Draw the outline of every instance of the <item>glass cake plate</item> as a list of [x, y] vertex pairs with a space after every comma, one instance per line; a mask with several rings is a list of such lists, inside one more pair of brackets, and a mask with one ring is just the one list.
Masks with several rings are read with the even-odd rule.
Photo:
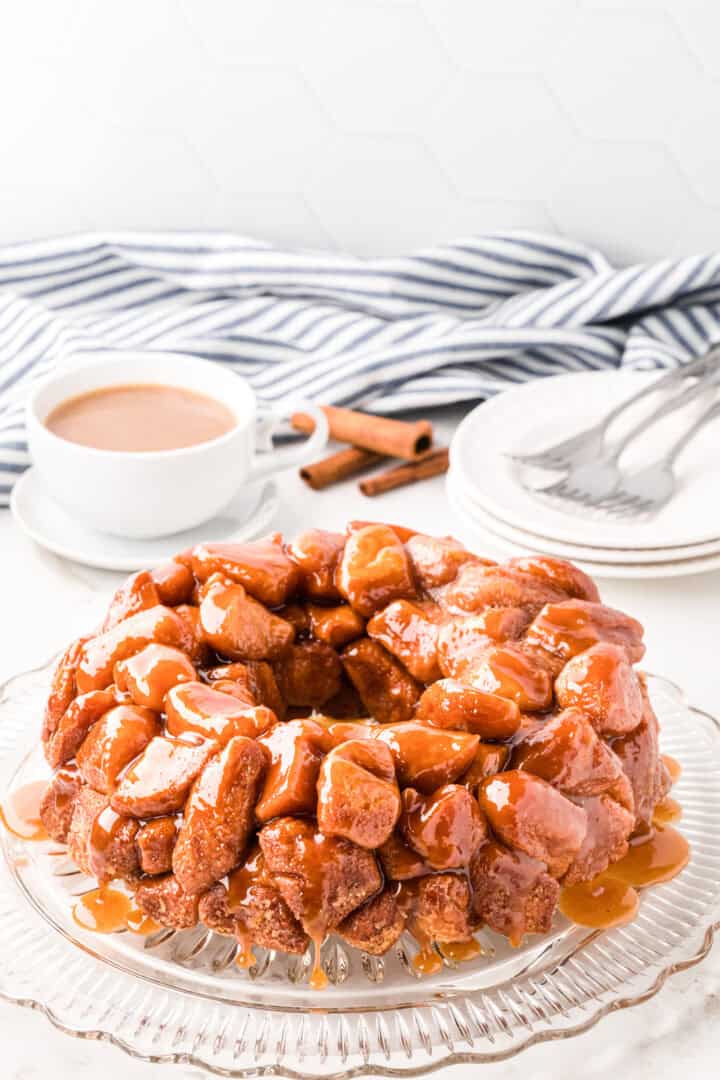
[[[53, 842], [25, 842], [2, 830], [0, 870], [0, 998], [42, 1011], [55, 1026], [74, 1036], [108, 1040], [138, 1059], [195, 1066], [223, 1076], [345, 1077], [367, 1075], [418, 1075], [458, 1062], [485, 1062], [509, 1058], [536, 1042], [568, 1037], [588, 1029], [606, 1014], [648, 1000], [673, 973], [698, 963], [709, 951], [720, 922], [720, 725], [713, 717], [689, 706], [680, 690], [664, 679], [649, 675], [649, 690], [662, 727], [662, 749], [680, 762], [684, 772], [672, 792], [684, 808], [680, 828], [693, 848], [689, 866], [671, 882], [643, 891], [639, 914], [630, 925], [601, 933], [574, 926], [557, 914], [552, 932], [513, 950], [502, 937], [484, 930], [476, 936], [482, 951], [475, 959], [457, 964], [446, 956], [438, 973], [420, 978], [411, 964], [416, 945], [405, 936], [383, 960], [369, 957], [332, 938], [323, 945], [322, 960], [330, 985], [321, 992], [307, 986], [311, 960], [255, 949], [256, 963], [248, 972], [235, 964], [235, 941], [200, 929], [176, 933], [163, 929], [147, 937], [127, 932], [106, 935], [84, 931], [71, 917], [75, 897], [93, 887]], [[37, 738], [52, 665], [12, 678], [0, 691], [0, 794], [47, 774]]]

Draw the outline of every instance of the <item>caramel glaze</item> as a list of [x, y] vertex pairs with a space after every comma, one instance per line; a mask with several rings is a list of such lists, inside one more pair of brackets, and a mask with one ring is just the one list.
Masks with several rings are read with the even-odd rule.
[[[313, 965], [310, 975], [309, 984], [312, 989], [323, 989], [327, 984], [328, 980], [321, 966], [321, 947], [328, 931], [328, 924], [325, 912], [325, 872], [332, 862], [325, 852], [330, 841], [318, 834], [308, 838], [298, 834], [298, 843], [303, 850], [303, 864], [313, 866], [313, 872], [308, 875], [308, 884], [303, 893], [304, 918], [303, 925], [313, 945]], [[276, 889], [272, 876], [267, 874], [264, 857], [257, 847], [251, 853], [245, 863], [230, 874], [228, 882], [228, 909], [242, 920], [242, 909], [256, 885], [268, 885]], [[240, 943], [240, 951], [235, 961], [243, 967], [250, 967], [255, 961], [247, 929], [237, 937]]]
[[35, 841], [42, 841], [50, 839], [40, 819], [39, 808], [47, 786], [47, 779], [31, 782], [10, 793], [0, 805], [0, 822], [11, 835], [24, 840]]
[[[159, 925], [134, 906], [131, 896], [106, 883], [84, 895], [73, 908], [73, 916], [76, 922], [85, 929], [106, 933], [128, 930], [145, 935], [159, 929]], [[26, 841], [44, 841], [50, 839], [39, 817], [39, 807], [47, 787], [47, 779], [28, 783], [13, 792], [0, 804], [0, 822], [10, 834]], [[94, 876], [101, 880], [108, 877], [104, 855], [122, 825], [128, 820], [107, 807], [96, 818], [93, 824], [90, 841], [90, 865]], [[67, 797], [71, 797], [75, 790], [71, 782], [75, 774], [75, 766], [66, 766], [56, 772], [56, 777], [68, 776]], [[56, 804], [61, 808], [63, 796], [62, 786], [58, 786], [56, 778], [55, 797]]]
[[239, 946], [235, 961], [238, 966], [246, 969], [252, 967], [256, 961], [252, 948], [251, 936], [243, 921], [243, 907], [248, 900], [254, 887], [271, 883], [266, 872], [264, 859], [259, 848], [255, 848], [247, 859], [244, 864], [232, 871], [228, 879], [228, 892], [227, 907], [238, 919], [236, 934]]
[[466, 941], [448, 942], [437, 942], [420, 927], [415, 917], [415, 912], [419, 878], [398, 882], [395, 896], [397, 904], [406, 917], [406, 931], [413, 937], [420, 947], [411, 962], [414, 971], [423, 976], [434, 974], [442, 968], [445, 959], [452, 965], [471, 960], [482, 953], [482, 946], [473, 938]]
[[440, 951], [443, 957], [452, 964], [457, 964], [470, 961], [483, 954], [484, 950], [481, 944], [474, 938], [468, 941], [454, 942], [443, 943], [440, 947]]
[[672, 784], [676, 784], [682, 773], [682, 767], [676, 759], [669, 755], [663, 754], [661, 757], [664, 764], [670, 777]]
[[683, 870], [688, 862], [690, 854], [689, 843], [679, 832], [670, 826], [656, 825], [651, 831], [632, 841], [625, 856], [591, 881], [563, 887], [558, 907], [566, 917], [577, 924], [597, 929], [606, 929], [629, 922], [635, 917], [639, 903], [638, 889], [670, 880]]
[[634, 888], [620, 881], [600, 875], [590, 881], [564, 887], [561, 891], [559, 909], [569, 920], [579, 925], [591, 928], [604, 930], [631, 922], [637, 913], [639, 905], [639, 895]]
[[304, 911], [303, 926], [313, 945], [313, 964], [309, 980], [310, 987], [314, 989], [324, 989], [327, 985], [327, 977], [321, 967], [321, 947], [329, 929], [325, 900], [328, 882], [328, 874], [331, 874], [333, 839], [318, 833], [307, 836], [299, 834], [296, 841], [299, 851], [298, 861], [301, 865], [311, 868], [306, 880], [303, 892], [303, 905]]
[[690, 859], [690, 850], [688, 842], [683, 835], [671, 826], [663, 826], [657, 825], [648, 836], [631, 842], [628, 852], [622, 859], [611, 865], [605, 873], [609, 877], [637, 888], [654, 885], [671, 880], [684, 869]]
[[[630, 922], [637, 914], [639, 899], [637, 889], [669, 880], [683, 869], [689, 860], [689, 845], [683, 836], [668, 824], [681, 818], [681, 805], [669, 795], [655, 807], [653, 830], [632, 840], [628, 853], [593, 880], [562, 888], [558, 909], [574, 923], [596, 929], [607, 929]], [[148, 935], [159, 927], [134, 906], [131, 895], [106, 883], [84, 895], [74, 907], [73, 916], [80, 927], [103, 934], [127, 930]], [[436, 944], [418, 927], [413, 916], [417, 879], [398, 883], [397, 900], [408, 916], [407, 929], [421, 947], [411, 963], [421, 976], [439, 971], [445, 958], [452, 964], [474, 959], [482, 949], [475, 940]], [[303, 898], [307, 913], [304, 922], [314, 947], [314, 961], [308, 985], [318, 990], [328, 983], [320, 964], [320, 948], [329, 928], [324, 913], [324, 865], [328, 864], [323, 851], [324, 837], [316, 834], [312, 839], [302, 840], [314, 870]], [[48, 837], [39, 817], [39, 806], [48, 782], [40, 779], [17, 789], [0, 806], [0, 821], [11, 834], [26, 840], [44, 840]], [[256, 962], [249, 933], [242, 925], [242, 908], [253, 885], [273, 882], [267, 876], [259, 849], [229, 877], [229, 907], [239, 918], [238, 937], [239, 951], [235, 962], [246, 969]], [[90, 861], [92, 873], [100, 880], [107, 877], [106, 853], [126, 819], [107, 806], [94, 820], [90, 840]], [[673, 758], [663, 757], [673, 781], [679, 776], [680, 768]], [[71, 777], [75, 769], [71, 766], [58, 771]], [[417, 872], [416, 857], [408, 873]]]
[[108, 878], [107, 853], [112, 843], [116, 838], [121, 827], [128, 819], [115, 812], [111, 807], [107, 805], [94, 819], [91, 830], [88, 847], [88, 862], [93, 875], [100, 881]]
[[398, 886], [396, 894], [396, 902], [406, 917], [406, 930], [416, 941], [420, 947], [419, 951], [412, 959], [411, 963], [414, 970], [420, 975], [424, 976], [436, 973], [443, 965], [441, 953], [435, 947], [435, 942], [419, 927], [415, 918], [415, 911], [417, 895], [417, 878], [401, 882]]
[[418, 931], [409, 930], [421, 946], [420, 951], [412, 958], [412, 967], [419, 975], [424, 976], [434, 974], [443, 967], [443, 962], [442, 957], [434, 947], [432, 942], [422, 936], [418, 936]]
[[[682, 870], [689, 860], [689, 844], [682, 835], [666, 823], [680, 818], [681, 805], [669, 795], [655, 807], [654, 828], [631, 842], [628, 854], [593, 880], [562, 888], [558, 909], [574, 923], [596, 929], [607, 929], [630, 922], [637, 914], [639, 899], [637, 889], [669, 880]], [[75, 906], [72, 916], [81, 928], [101, 933], [112, 933], [127, 930], [145, 935], [154, 932], [159, 926], [133, 905], [131, 894], [106, 883], [84, 895]], [[465, 962], [479, 955], [481, 947], [476, 941], [435, 943], [418, 927], [413, 916], [417, 879], [398, 882], [397, 900], [408, 916], [407, 929], [421, 947], [411, 963], [419, 975], [437, 973], [446, 958], [451, 963]], [[312, 845], [311, 859], [315, 869], [304, 897], [307, 913], [305, 923], [314, 947], [314, 961], [309, 983], [312, 988], [323, 988], [328, 981], [320, 965], [320, 948], [329, 928], [323, 914], [324, 874], [323, 836], [302, 842]], [[273, 884], [266, 872], [259, 848], [228, 879], [228, 906], [239, 918], [238, 937], [239, 951], [235, 963], [246, 969], [256, 962], [249, 932], [242, 926], [242, 908], [254, 884]], [[39, 819], [38, 808], [47, 783], [43, 780], [27, 784], [13, 793], [0, 807], [0, 821], [11, 834], [26, 840], [47, 840], [47, 834]], [[90, 841], [91, 872], [100, 880], [107, 877], [106, 853], [126, 819], [107, 806], [94, 821]], [[672, 776], [679, 776], [679, 768], [667, 767]], [[416, 858], [409, 873], [417, 872]], [[72, 776], [72, 767], [60, 771]]]
[[116, 933], [128, 930], [145, 935], [152, 933], [159, 928], [158, 924], [133, 905], [132, 895], [109, 884], [105, 884], [85, 894], [78, 900], [73, 909], [73, 920], [84, 929], [99, 933]]
[[[684, 868], [689, 858], [689, 844], [673, 827], [656, 824], [653, 830], [631, 842], [627, 855], [593, 880], [562, 888], [558, 909], [569, 919], [579, 925], [600, 930], [626, 924], [637, 915], [639, 900], [637, 889], [669, 880]], [[131, 895], [108, 882], [84, 895], [73, 908], [73, 919], [84, 929], [102, 933], [113, 933], [127, 930], [142, 934], [153, 933], [159, 926], [134, 906]], [[421, 947], [411, 962], [413, 967], [422, 976], [438, 972], [446, 959], [453, 964], [469, 961], [482, 953], [482, 947], [474, 940], [436, 943], [418, 926], [414, 917], [417, 883], [417, 878], [397, 883], [397, 902], [407, 915], [407, 930]], [[309, 984], [314, 989], [321, 989], [328, 984], [320, 963], [320, 949], [328, 930], [324, 909], [324, 867], [330, 862], [324, 856], [322, 835], [316, 835], [302, 844], [312, 846], [311, 860], [316, 872], [310, 875], [304, 898], [307, 913], [303, 921], [314, 947], [314, 958]], [[274, 883], [265, 870], [263, 858], [258, 848], [228, 879], [228, 907], [238, 918], [237, 936], [239, 947], [236, 964], [248, 969], [256, 962], [249, 933], [242, 923], [242, 908], [254, 885]], [[108, 807], [96, 817], [91, 836], [91, 865], [95, 876], [103, 877], [103, 854], [126, 819]], [[27, 833], [27, 825], [37, 818], [23, 817], [20, 831], [10, 830], [26, 839], [35, 839]], [[30, 797], [38, 798], [37, 785], [27, 785], [33, 790], [24, 794], [22, 802], [30, 807]], [[655, 810], [659, 810], [667, 803], [676, 801], [666, 798]], [[516, 946], [522, 944], [519, 936], [510, 942]], [[46, 782], [39, 782], [40, 794]]]
[[669, 825], [682, 819], [682, 806], [677, 800], [668, 795], [655, 806], [653, 816], [653, 824], [657, 826], [662, 825]]
[[238, 967], [246, 970], [252, 968], [256, 963], [256, 958], [252, 948], [252, 942], [248, 931], [241, 926], [236, 929], [236, 938], [238, 942], [238, 951], [235, 958], [235, 962]]
[[154, 920], [138, 908], [131, 907], [126, 916], [126, 925], [128, 930], [146, 937], [162, 927]]

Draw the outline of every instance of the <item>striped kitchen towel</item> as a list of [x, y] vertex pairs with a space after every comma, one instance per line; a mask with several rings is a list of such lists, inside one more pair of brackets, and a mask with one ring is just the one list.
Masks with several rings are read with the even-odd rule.
[[13, 481], [29, 465], [22, 410], [30, 386], [54, 367], [80, 364], [98, 349], [144, 349], [179, 352], [214, 359], [245, 375], [265, 404], [304, 398], [394, 412], [484, 397], [528, 379], [551, 374], [627, 366], [643, 368], [681, 365], [720, 339], [720, 255], [711, 253], [614, 270], [601, 253], [569, 240], [523, 232], [497, 233], [424, 250], [410, 256], [367, 259], [310, 251], [289, 251], [229, 234], [186, 232], [91, 234], [0, 248], [0, 505], [7, 505]]

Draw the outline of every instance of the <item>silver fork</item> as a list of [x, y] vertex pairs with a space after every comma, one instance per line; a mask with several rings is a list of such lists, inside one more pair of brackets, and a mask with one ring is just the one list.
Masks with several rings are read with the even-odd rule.
[[671, 386], [689, 376], [702, 373], [706, 366], [720, 359], [720, 346], [714, 346], [707, 353], [685, 365], [665, 373], [649, 386], [644, 387], [616, 406], [597, 423], [579, 434], [570, 437], [540, 451], [525, 454], [510, 452], [505, 455], [520, 464], [555, 470], [565, 469], [596, 459], [602, 452], [607, 431], [611, 424], [626, 410], [643, 399]]
[[619, 488], [622, 478], [619, 466], [619, 459], [629, 444], [657, 421], [690, 403], [706, 391], [708, 387], [716, 384], [720, 375], [720, 369], [716, 369], [699, 378], [694, 384], [668, 400], [646, 417], [603, 455], [592, 461], [574, 466], [566, 476], [546, 487], [537, 490], [543, 494], [565, 499], [589, 507], [600, 507]]
[[617, 516], [633, 517], [642, 515], [646, 516], [656, 512], [669, 502], [675, 493], [677, 481], [673, 466], [678, 457], [692, 439], [709, 423], [720, 416], [720, 400], [712, 403], [678, 439], [670, 449], [656, 462], [624, 477], [620, 490], [603, 505], [603, 509]]

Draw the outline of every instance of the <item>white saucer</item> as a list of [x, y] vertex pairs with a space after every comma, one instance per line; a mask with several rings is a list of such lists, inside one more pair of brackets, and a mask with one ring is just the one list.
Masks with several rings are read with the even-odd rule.
[[[649, 521], [619, 521], [597, 511], [566, 509], [560, 501], [523, 488], [520, 481], [528, 472], [507, 456], [511, 451], [524, 452], [541, 449], [590, 426], [604, 416], [612, 407], [658, 377], [656, 373], [593, 372], [540, 379], [494, 397], [469, 413], [459, 426], [450, 446], [451, 466], [461, 469], [467, 489], [472, 491], [474, 500], [493, 516], [523, 530], [531, 526], [549, 539], [600, 548], [652, 549], [692, 545], [716, 541], [720, 534], [720, 426], [710, 423], [687, 447], [677, 463], [678, 492], [671, 502]], [[633, 467], [655, 460], [689, 424], [698, 411], [688, 407], [652, 428], [632, 445], [622, 463]], [[635, 423], [650, 405], [635, 409], [625, 424]], [[559, 474], [546, 472], [541, 474], [549, 484]]]
[[[470, 506], [461, 490], [457, 490], [457, 481], [450, 472], [446, 479], [446, 489], [450, 507], [462, 523], [472, 534], [482, 551], [489, 546], [491, 555], [495, 553], [504, 556], [539, 554], [557, 554], [544, 547], [542, 541], [521, 543], [509, 539], [497, 532], [497, 520], [490, 515]], [[720, 569], [720, 553], [703, 557], [644, 563], [616, 563], [574, 558], [570, 553], [563, 553], [562, 557], [570, 558], [578, 567], [598, 578], [648, 579], [686, 576]]]
[[132, 571], [155, 565], [187, 547], [207, 539], [243, 541], [257, 537], [267, 530], [278, 509], [279, 501], [277, 486], [274, 480], [260, 481], [240, 491], [222, 513], [196, 528], [157, 539], [134, 540], [101, 533], [84, 527], [47, 494], [35, 469], [31, 468], [22, 475], [13, 488], [10, 505], [12, 514], [19, 527], [41, 546], [59, 555], [87, 566], [118, 571]]
[[512, 525], [490, 512], [476, 498], [458, 465], [451, 469], [453, 476], [453, 486], [461, 501], [479, 521], [486, 521], [488, 526], [498, 535], [512, 542], [535, 548], [541, 548], [545, 553], [572, 560], [584, 559], [590, 561], [618, 564], [644, 564], [656, 562], [672, 562], [720, 553], [720, 537], [706, 543], [678, 547], [628, 548], [601, 547], [575, 544], [546, 537], [540, 532]]

